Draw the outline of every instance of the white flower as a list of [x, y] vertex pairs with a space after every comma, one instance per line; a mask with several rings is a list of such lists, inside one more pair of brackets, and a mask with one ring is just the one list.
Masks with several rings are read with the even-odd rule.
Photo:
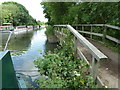
[[106, 85], [105, 88], [108, 88]]
[[80, 76], [80, 74], [75, 74], [76, 76]]

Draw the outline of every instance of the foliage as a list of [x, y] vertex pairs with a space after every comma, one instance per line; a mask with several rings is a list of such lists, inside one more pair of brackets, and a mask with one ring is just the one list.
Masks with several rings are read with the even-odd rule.
[[[120, 3], [116, 2], [69, 2], [71, 3], [67, 2], [58, 2], [54, 3], [46, 2], [42, 2], [41, 5], [43, 5], [44, 13], [46, 14], [45, 17], [48, 18], [48, 23], [49, 25], [58, 24], [68, 24], [72, 25], [77, 24], [108, 24], [113, 25], [120, 26], [119, 17], [120, 10], [118, 10], [119, 5]], [[120, 39], [120, 32], [119, 30], [115, 30], [108, 28], [107, 29], [107, 35], [109, 35], [118, 39]], [[101, 29], [96, 28], [92, 31], [94, 32], [98, 32], [102, 33], [104, 32], [99, 30]], [[117, 48], [118, 50], [116, 50], [116, 51], [120, 52], [118, 51], [120, 49], [118, 48]], [[88, 31], [90, 31], [90, 28], [88, 28]], [[106, 44], [109, 46], [109, 43]], [[103, 30], [102, 27], [101, 30]]]
[[40, 25], [45, 25], [45, 22], [42, 22], [38, 20], [37, 23]]
[[49, 26], [46, 27], [46, 31], [45, 34], [49, 37], [53, 36], [54, 35], [53, 28], [53, 27], [49, 25]]
[[54, 25], [55, 24], [64, 24], [67, 11], [68, 11], [68, 6], [72, 4], [65, 2], [67, 3], [63, 2], [60, 3], [56, 2], [51, 3], [47, 2], [42, 2], [41, 5], [42, 5], [44, 9], [45, 17], [48, 18], [48, 24]]
[[38, 82], [40, 83], [39, 88], [94, 88], [97, 86], [94, 83], [93, 77], [87, 72], [88, 70], [89, 65], [83, 60], [75, 58], [74, 53], [72, 52], [74, 52], [72, 40], [73, 36], [70, 35], [70, 33], [68, 34], [69, 36], [63, 40], [62, 45], [63, 46], [58, 46], [58, 49], [56, 49], [52, 52], [50, 51], [46, 53], [43, 57], [44, 58], [39, 58], [36, 60], [34, 62], [36, 66], [39, 70], [40, 74], [43, 75], [48, 76], [48, 78], [47, 79], [42, 77]]
[[120, 11], [118, 9], [119, 3], [117, 2], [84, 2], [80, 3], [76, 2], [77, 3], [73, 2], [57, 2], [53, 3], [47, 2], [42, 2], [41, 5], [43, 5], [44, 13], [46, 14], [45, 17], [48, 18], [48, 24], [73, 24], [90, 23], [97, 23], [117, 25], [119, 26], [120, 25], [119, 20], [119, 19], [118, 15]]
[[27, 25], [36, 24], [37, 23], [36, 20], [33, 19], [31, 15], [30, 17], [28, 10], [22, 5], [18, 3], [14, 2], [4, 2], [4, 4], [3, 2], [1, 6], [0, 4], [0, 8], [3, 10], [1, 10], [1, 14], [0, 18], [2, 19], [1, 23], [9, 22], [16, 26], [17, 25]]

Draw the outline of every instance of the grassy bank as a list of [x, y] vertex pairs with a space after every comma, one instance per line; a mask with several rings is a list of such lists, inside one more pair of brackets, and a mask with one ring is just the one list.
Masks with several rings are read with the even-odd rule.
[[52, 37], [54, 34], [53, 27], [49, 25], [49, 26], [46, 27], [46, 32], [45, 33], [48, 37]]

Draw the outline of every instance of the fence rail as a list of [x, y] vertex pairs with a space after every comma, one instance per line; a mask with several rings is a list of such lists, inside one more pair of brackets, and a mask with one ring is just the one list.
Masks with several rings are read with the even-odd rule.
[[[97, 79], [98, 84], [102, 86], [103, 84], [99, 77], [98, 76], [98, 65], [100, 60], [108, 59], [107, 58], [107, 56], [106, 56], [100, 51], [92, 44], [85, 38], [76, 30], [71, 26], [69, 25], [54, 25], [54, 27], [63, 28], [61, 27], [67, 28], [71, 31], [74, 36], [74, 49], [77, 51], [75, 51], [80, 57], [80, 58], [85, 60], [88, 65], [89, 63], [90, 67], [90, 72], [93, 76], [96, 81]], [[87, 47], [88, 52], [92, 55], [91, 62], [88, 62], [87, 58], [86, 57], [83, 53], [78, 47], [76, 43], [77, 43], [78, 40], [86, 49]], [[58, 34], [58, 31], [57, 32]]]
[[[104, 24], [75, 24], [77, 25], [72, 25], [74, 26], [78, 29], [78, 27], [82, 26], [80, 27], [82, 27], [82, 31], [80, 30], [77, 30], [81, 33], [90, 34], [92, 39], [92, 35], [98, 36], [103, 38], [103, 40], [108, 39], [116, 43], [120, 44], [120, 40], [114, 37], [107, 35], [106, 31], [107, 32], [106, 28], [107, 29], [107, 27], [110, 28], [117, 30], [120, 30], [120, 27], [112, 25]], [[93, 26], [100, 26], [105, 27], [104, 31], [103, 29], [103, 33], [94, 33], [92, 29]], [[86, 26], [90, 26], [91, 28], [90, 32], [88, 31], [83, 30], [83, 26], [84, 28]]]

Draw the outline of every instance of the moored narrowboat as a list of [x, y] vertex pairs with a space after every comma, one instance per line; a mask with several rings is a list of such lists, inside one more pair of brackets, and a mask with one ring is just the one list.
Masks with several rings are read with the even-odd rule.
[[1, 27], [0, 25], [0, 31], [13, 31], [14, 29], [13, 24], [11, 23], [3, 23]]

